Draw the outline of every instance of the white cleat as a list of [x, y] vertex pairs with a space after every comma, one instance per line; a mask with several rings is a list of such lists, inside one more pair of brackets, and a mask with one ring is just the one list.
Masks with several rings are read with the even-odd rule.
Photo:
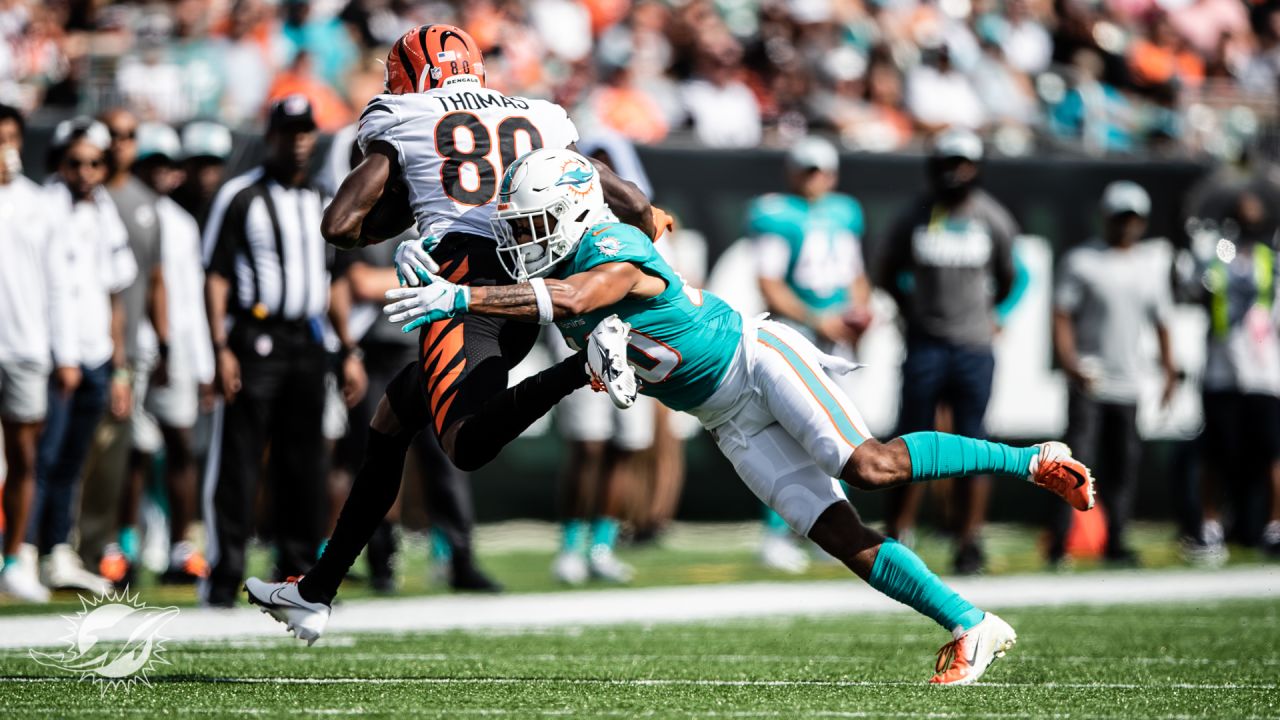
[[111, 581], [86, 569], [77, 553], [66, 543], [55, 545], [49, 554], [40, 560], [40, 583], [51, 589], [66, 589], [87, 591], [99, 597], [113, 590]]
[[552, 573], [555, 579], [561, 583], [572, 586], [578, 586], [584, 584], [590, 575], [586, 559], [580, 552], [561, 552], [554, 560], [552, 566]]
[[767, 533], [762, 541], [760, 548], [760, 561], [764, 567], [789, 574], [796, 575], [802, 574], [808, 570], [810, 562], [809, 557], [791, 536]]
[[935, 672], [929, 684], [949, 686], [967, 685], [976, 682], [996, 659], [1003, 657], [1016, 642], [1016, 633], [1011, 626], [993, 613], [987, 612], [981, 622], [939, 650]]
[[6, 564], [0, 572], [0, 593], [30, 603], [47, 603], [50, 599], [50, 590], [39, 582], [36, 571], [37, 553], [35, 546], [24, 544], [20, 549], [17, 559], [12, 563]]
[[627, 361], [627, 347], [631, 326], [616, 315], [611, 315], [600, 322], [589, 335], [587, 353], [589, 371], [592, 377], [592, 389], [604, 389], [617, 408], [626, 409], [634, 404], [638, 391], [638, 383], [633, 369]]
[[251, 577], [245, 582], [244, 586], [249, 602], [260, 607], [261, 611], [270, 615], [279, 622], [284, 623], [289, 631], [296, 637], [307, 642], [308, 646], [312, 645], [323, 633], [331, 612], [331, 606], [323, 603], [316, 603], [305, 600], [298, 591], [297, 580], [293, 578], [284, 583], [270, 583]]
[[608, 582], [620, 584], [626, 584], [632, 581], [635, 573], [632, 567], [618, 559], [612, 548], [606, 545], [596, 545], [591, 548], [586, 559], [590, 577]]

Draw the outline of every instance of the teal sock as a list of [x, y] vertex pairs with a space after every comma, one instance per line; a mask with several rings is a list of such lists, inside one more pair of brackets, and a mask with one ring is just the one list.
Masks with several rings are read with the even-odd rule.
[[562, 539], [561, 552], [566, 553], [581, 552], [588, 530], [588, 526], [585, 520], [575, 519], [567, 521], [562, 524]]
[[776, 511], [766, 505], [763, 521], [765, 532], [769, 535], [790, 535], [792, 531], [785, 521]]
[[121, 551], [130, 562], [135, 562], [138, 556], [139, 548], [139, 535], [136, 527], [130, 526], [120, 530], [118, 534], [118, 541]]
[[602, 545], [612, 549], [616, 543], [619, 530], [619, 521], [613, 518], [605, 517], [598, 517], [591, 522], [591, 537], [590, 546], [594, 547]]
[[949, 632], [958, 627], [965, 632], [983, 619], [984, 612], [976, 608], [939, 579], [911, 549], [887, 537], [879, 548], [868, 583], [875, 589], [931, 618]]
[[1038, 454], [1038, 447], [1017, 447], [961, 436], [936, 432], [917, 432], [902, 436], [902, 440], [906, 443], [911, 460], [913, 481], [991, 473], [1026, 477], [1031, 460]]
[[451, 561], [452, 555], [452, 547], [446, 535], [441, 531], [435, 528], [431, 528], [429, 532], [430, 538], [430, 552], [432, 560], [441, 563], [447, 563]]
[[316, 555], [317, 560], [323, 555], [329, 541], [329, 538], [323, 538], [319, 544], [318, 549]]
[[16, 566], [19, 560], [17, 555], [9, 555], [5, 554], [3, 558], [4, 563], [3, 568], [12, 567]]

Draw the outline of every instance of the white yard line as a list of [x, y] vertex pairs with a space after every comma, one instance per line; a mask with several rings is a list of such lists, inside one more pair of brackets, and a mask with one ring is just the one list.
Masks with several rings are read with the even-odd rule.
[[[850, 614], [908, 610], [857, 580], [839, 581], [732, 584], [494, 596], [454, 596], [352, 601], [335, 607], [328, 633], [395, 632], [462, 630], [511, 631], [634, 623], [651, 624], [786, 616]], [[1082, 573], [1074, 575], [1040, 575], [955, 579], [949, 582], [976, 605], [997, 611], [1007, 608], [1072, 604], [1097, 605], [1208, 601], [1241, 598], [1280, 598], [1280, 566], [1255, 566], [1212, 571], [1186, 570]], [[229, 610], [199, 608], [185, 609], [163, 629], [167, 639], [181, 641], [281, 637], [282, 627], [252, 607]], [[0, 649], [61, 645], [69, 627], [63, 618], [48, 614], [0, 617]], [[105, 630], [99, 640], [125, 640]]]
[[[292, 685], [311, 686], [344, 685], [569, 685], [623, 687], [745, 687], [749, 688], [808, 687], [859, 688], [892, 687], [927, 687], [918, 681], [826, 680], [758, 680], [691, 678], [592, 678], [484, 677], [405, 677], [401, 678], [336, 676], [332, 677], [225, 677], [209, 676], [198, 678], [201, 684], [251, 685]], [[1081, 682], [979, 682], [984, 687], [1010, 688], [1109, 689], [1151, 691], [1151, 683]], [[1263, 683], [1183, 683], [1160, 683], [1161, 690], [1195, 690], [1261, 691], [1272, 692], [1280, 689], [1280, 685]], [[77, 677], [35, 677], [31, 678], [4, 678], [3, 683], [34, 684], [81, 682]]]

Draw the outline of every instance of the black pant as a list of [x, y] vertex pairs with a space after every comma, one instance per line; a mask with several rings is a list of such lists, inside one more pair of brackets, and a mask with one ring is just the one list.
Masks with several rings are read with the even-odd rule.
[[[430, 430], [417, 433], [412, 442], [422, 473], [423, 490], [432, 526], [446, 537], [455, 551], [470, 555], [474, 516], [471, 490], [467, 474], [455, 468], [444, 454]], [[364, 343], [362, 347], [371, 392], [349, 414], [350, 431], [338, 444], [337, 457], [353, 474], [357, 472], [366, 447], [370, 421], [382, 396], [376, 389], [389, 388], [396, 377], [403, 373], [411, 376], [417, 352], [413, 346], [382, 343]], [[380, 547], [385, 539], [379, 533], [370, 543], [368, 551], [372, 563], [388, 550]], [[407, 387], [392, 389], [393, 397], [405, 393], [418, 394], [416, 378], [409, 378]]]
[[302, 574], [315, 561], [324, 530], [327, 497], [324, 486], [328, 460], [321, 428], [325, 399], [326, 354], [305, 323], [273, 323], [239, 319], [230, 334], [227, 344], [240, 362], [241, 390], [233, 401], [224, 407], [221, 428], [220, 464], [215, 487], [205, 489], [206, 498], [212, 498], [212, 515], [208, 520], [211, 569], [206, 600], [212, 604], [232, 603], [245, 574], [245, 546], [254, 528], [255, 500], [265, 450], [270, 446], [271, 514], [277, 549], [277, 573], [283, 576]]
[[[938, 405], [943, 402], [949, 404], [953, 413], [953, 433], [979, 439], [987, 437], [983, 422], [990, 398], [994, 372], [994, 358], [990, 347], [969, 347], [913, 333], [907, 340], [907, 354], [902, 367], [901, 405], [897, 430], [898, 435], [935, 429]], [[919, 484], [898, 487], [889, 491], [888, 501], [889, 518], [895, 518], [904, 512], [913, 494], [923, 492]], [[974, 477], [955, 479], [953, 489], [959, 507], [967, 507], [974, 496]], [[902, 528], [891, 527], [894, 533]]]
[[[1127, 548], [1125, 535], [1131, 517], [1140, 466], [1142, 449], [1137, 426], [1137, 404], [1104, 402], [1089, 398], [1074, 387], [1069, 393], [1068, 428], [1064, 440], [1072, 448], [1073, 456], [1088, 465], [1098, 479], [1097, 488], [1105, 513], [1107, 526], [1107, 540], [1106, 555], [1120, 557]], [[1066, 537], [1072, 521], [1071, 508], [1063, 503], [1055, 503], [1055, 511], [1051, 522], [1050, 559], [1056, 560], [1064, 557]]]
[[1204, 427], [1200, 440], [1206, 463], [1214, 470], [1219, 502], [1227, 501], [1234, 511], [1230, 531], [1231, 540], [1251, 544], [1256, 541], [1268, 519], [1269, 477], [1270, 467], [1280, 456], [1280, 399], [1270, 395], [1232, 391], [1207, 391], [1203, 393]]

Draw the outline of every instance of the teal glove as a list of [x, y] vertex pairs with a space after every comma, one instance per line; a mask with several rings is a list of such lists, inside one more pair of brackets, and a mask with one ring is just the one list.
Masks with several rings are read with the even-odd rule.
[[388, 302], [382, 310], [393, 323], [406, 323], [402, 328], [402, 332], [409, 333], [426, 324], [453, 317], [469, 311], [470, 287], [452, 283], [428, 272], [418, 275], [423, 284], [419, 287], [403, 287], [387, 291], [385, 297]]

